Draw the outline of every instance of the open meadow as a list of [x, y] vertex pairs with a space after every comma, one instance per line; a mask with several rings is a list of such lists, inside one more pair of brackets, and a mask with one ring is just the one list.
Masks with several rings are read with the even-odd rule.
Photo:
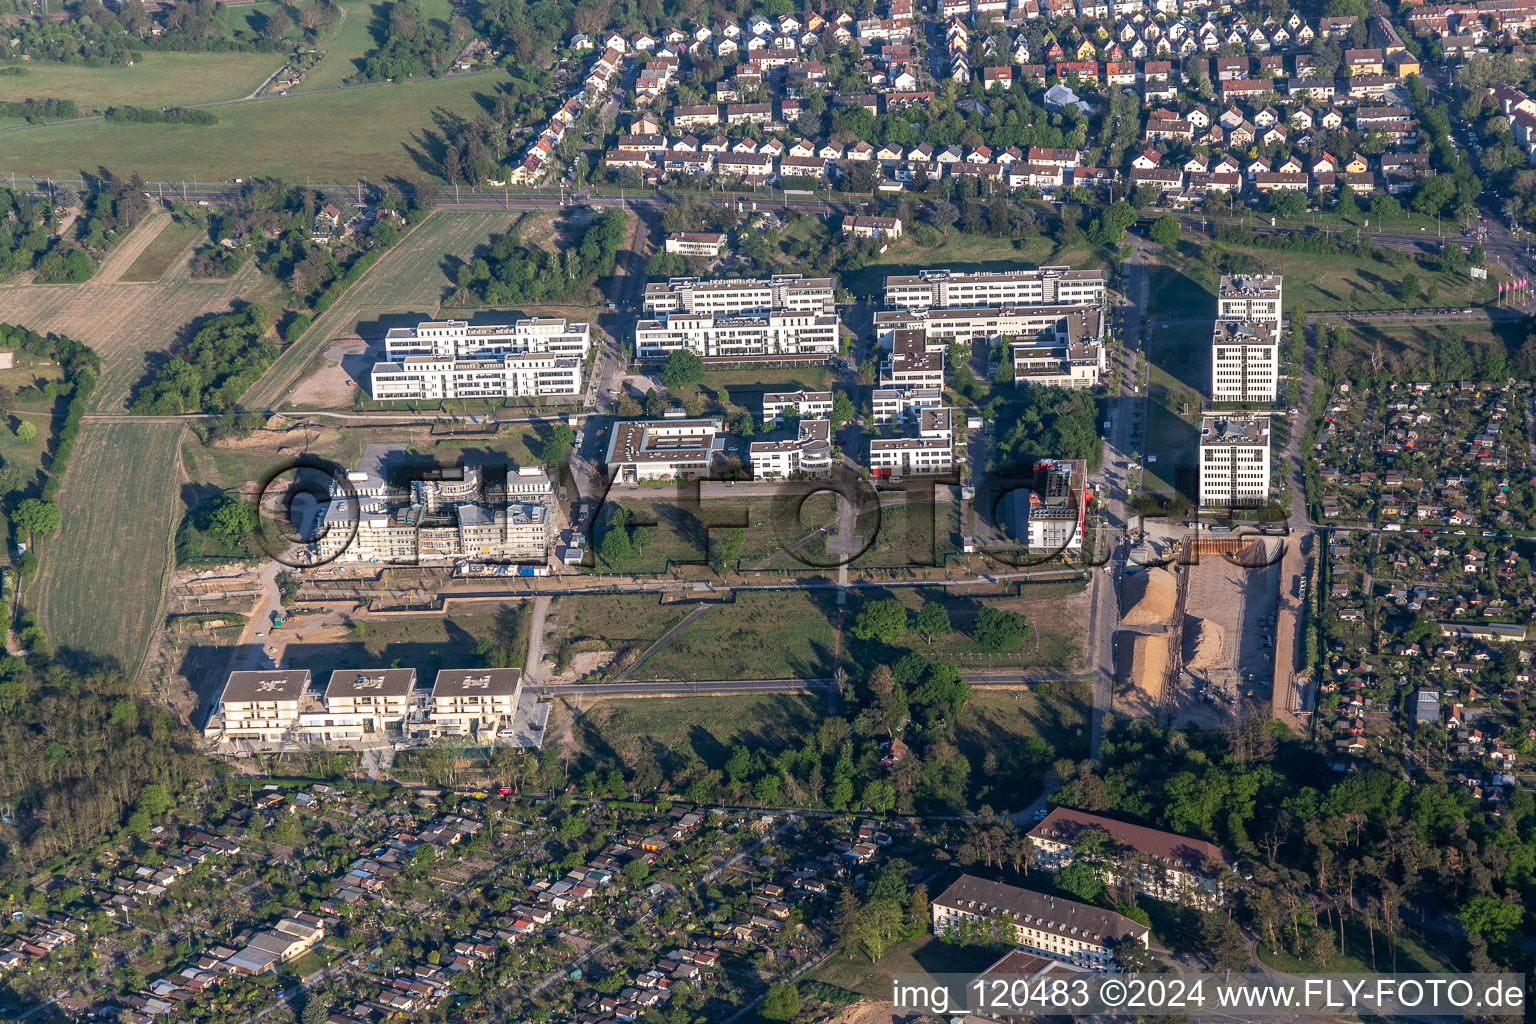
[[[241, 98], [255, 91], [271, 73], [281, 67], [285, 56], [275, 53], [192, 53], [147, 51], [131, 66], [96, 67], [39, 61], [26, 64], [27, 74], [18, 77], [0, 76], [0, 101], [16, 101], [40, 97], [75, 100], [81, 116], [100, 112], [111, 106], [130, 105], [156, 108], [194, 103], [208, 103]], [[12, 170], [13, 144], [28, 132], [13, 133], [4, 148], [7, 157], [0, 157], [0, 170]], [[130, 126], [116, 126], [112, 130], [122, 133], [133, 131]]]
[[122, 278], [172, 223], [168, 214], [156, 213], [145, 219], [110, 253], [97, 275], [82, 284], [44, 285], [25, 283], [26, 277], [0, 286], [0, 307], [11, 322], [70, 336], [91, 346], [102, 357], [103, 369], [88, 410], [93, 413], [123, 413], [134, 386], [145, 376], [147, 354], [170, 350], [184, 327], [204, 315], [228, 310], [235, 299], [252, 296], [264, 284], [252, 262], [229, 280], [192, 281], [186, 261], [176, 262], [153, 282], [133, 283]]
[[454, 285], [458, 268], [494, 235], [504, 232], [519, 215], [503, 211], [436, 212], [381, 257], [377, 264], [321, 317], [301, 339], [286, 348], [264, 377], [243, 398], [248, 408], [267, 409], [279, 407], [299, 381], [325, 364], [325, 352], [337, 341], [355, 340], [360, 335], [369, 341], [379, 341], [391, 326], [409, 326], [437, 316], [443, 298]]
[[184, 425], [172, 422], [87, 422], [82, 426], [59, 495], [63, 523], [58, 535], [44, 543], [39, 576], [23, 589], [23, 605], [36, 612], [40, 624], [57, 650], [118, 667], [128, 679], [135, 677], [161, 621], [171, 534], [180, 513], [178, 452]]
[[149, 180], [181, 180], [192, 167], [200, 180], [271, 177], [290, 182], [355, 182], [362, 168], [369, 179], [434, 177], [442, 146], [441, 119], [470, 119], [493, 106], [501, 74], [462, 74], [348, 89], [342, 91], [274, 96], [210, 108], [220, 120], [214, 125], [158, 124], [118, 124], [90, 121], [31, 128], [6, 134], [0, 173], [74, 178], [103, 166], [125, 174], [136, 170]]

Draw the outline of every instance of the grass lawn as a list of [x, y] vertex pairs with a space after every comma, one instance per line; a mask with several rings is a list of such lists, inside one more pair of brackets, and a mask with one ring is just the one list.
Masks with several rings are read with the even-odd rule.
[[[278, 53], [190, 53], [146, 51], [133, 66], [90, 67], [41, 61], [28, 62], [26, 75], [18, 77], [0, 76], [0, 101], [18, 101], [33, 97], [74, 99], [82, 115], [99, 112], [117, 104], [158, 107], [236, 99], [252, 93], [285, 59]], [[10, 135], [5, 170], [21, 170], [20, 165], [10, 166], [25, 147], [21, 137], [35, 132], [40, 136], [59, 129], [36, 129]], [[128, 126], [97, 126], [121, 134], [133, 130]], [[105, 160], [106, 165], [125, 172], [130, 169], [114, 160]]]
[[[982, 769], [986, 751], [995, 751], [1000, 757], [1020, 751], [1025, 743], [1037, 737], [1050, 746], [1053, 754], [1041, 766], [1057, 758], [1081, 759], [1088, 757], [1091, 705], [1090, 700], [1047, 700], [1034, 690], [976, 690], [971, 693], [956, 725], [956, 742], [972, 762], [972, 789], [986, 786], [989, 780]], [[1037, 789], [1029, 788], [1024, 792], [985, 794], [998, 810], [1024, 807], [1037, 796]]]
[[[645, 573], [664, 572], [671, 565], [702, 564], [719, 552], [724, 528], [745, 529], [739, 559], [742, 566], [752, 566], [780, 553], [822, 524], [811, 524], [812, 513], [804, 514], [805, 525], [792, 516], [792, 506], [765, 499], [713, 499], [689, 504], [685, 494], [644, 489], [637, 492], [609, 492], [601, 514], [607, 515], [620, 506], [632, 512], [631, 527], [646, 526], [652, 534], [652, 544], [643, 551], [633, 553], [616, 567], [600, 562], [600, 571]], [[773, 568], [797, 569], [801, 564], [778, 558]], [[600, 528], [595, 539], [603, 534]]]
[[636, 679], [826, 678], [832, 674], [836, 639], [832, 618], [836, 613], [836, 595], [830, 591], [739, 592], [735, 601], [704, 613], [638, 670]]
[[928, 934], [913, 940], [893, 946], [879, 962], [871, 963], [867, 957], [852, 951], [839, 951], [808, 976], [814, 979], [862, 994], [872, 999], [889, 999], [891, 995], [891, 977], [897, 974], [977, 974], [1001, 958], [1002, 953], [991, 947], [951, 945]]
[[[1283, 310], [1287, 317], [1295, 311], [1320, 312], [1460, 307], [1491, 302], [1496, 296], [1495, 283], [1502, 273], [1490, 266], [1490, 282], [1473, 282], [1465, 273], [1445, 274], [1437, 269], [1438, 259], [1422, 261], [1399, 253], [1395, 263], [1354, 255], [1300, 253], [1254, 247], [1227, 246], [1232, 252], [1246, 254], [1265, 272], [1281, 274], [1285, 279]], [[1206, 280], [1197, 259], [1192, 258], [1150, 268], [1148, 315], [1152, 318], [1215, 317], [1214, 283]], [[1417, 294], [1406, 295], [1401, 282], [1410, 273], [1417, 278]], [[1198, 253], [1199, 245], [1183, 246], [1184, 252]], [[1431, 285], [1437, 290], [1432, 302], [1426, 294]]]
[[5, 172], [72, 177], [104, 165], [120, 173], [137, 171], [150, 179], [179, 180], [192, 174], [205, 180], [268, 176], [289, 181], [352, 182], [362, 169], [369, 179], [434, 177], [443, 142], [436, 125], [441, 115], [471, 120], [494, 105], [499, 75], [460, 76], [318, 94], [298, 94], [215, 108], [220, 121], [213, 125], [129, 125], [87, 122], [32, 129], [7, 136]]
[[205, 233], [205, 229], [190, 221], [173, 221], [167, 224], [122, 275], [119, 280], [124, 282], [143, 283], [159, 281], [193, 242]]
[[896, 242], [862, 269], [841, 275], [838, 282], [858, 297], [883, 297], [885, 277], [889, 275], [915, 274], [920, 269], [941, 267], [971, 272], [1005, 270], [1049, 264], [1068, 264], [1079, 268], [1097, 266], [1097, 262], [1086, 247], [1076, 246], [1063, 250], [1046, 237], [1038, 235], [1016, 240], [964, 234], [954, 230], [936, 246], [922, 246], [908, 237]]
[[[739, 744], [771, 750], [803, 745], [814, 733], [826, 714], [824, 698], [811, 695], [752, 695], [692, 698], [601, 699], [593, 703], [571, 729], [587, 753], [599, 759], [618, 755], [630, 764], [645, 758], [698, 757], [715, 770], [723, 767], [732, 747]], [[557, 735], [566, 711], [557, 705], [547, 728], [550, 735]]]
[[135, 678], [161, 619], [172, 532], [180, 515], [177, 452], [185, 426], [179, 423], [87, 423], [81, 428], [59, 495], [63, 523], [60, 533], [42, 546], [40, 575], [24, 591], [25, 604], [35, 609], [44, 630], [58, 651], [70, 650], [105, 665], [116, 665], [130, 681]]
[[696, 607], [685, 603], [662, 604], [656, 595], [632, 594], [600, 594], [557, 597], [553, 600], [547, 619], [552, 635], [564, 644], [575, 647], [618, 651], [633, 647], [642, 651]]

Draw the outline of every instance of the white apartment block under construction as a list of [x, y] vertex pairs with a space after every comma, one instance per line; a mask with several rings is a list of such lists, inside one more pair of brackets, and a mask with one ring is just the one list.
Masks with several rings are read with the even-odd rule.
[[915, 275], [888, 276], [885, 285], [885, 304], [890, 307], [911, 309], [946, 307], [1052, 305], [1102, 305], [1106, 287], [1105, 274], [1100, 270], [1075, 270], [1066, 266], [1047, 266], [1034, 269], [971, 273], [942, 269], [924, 270]]
[[826, 358], [839, 352], [839, 317], [834, 313], [776, 311], [761, 313], [664, 313], [657, 319], [643, 319], [636, 323], [636, 358], [642, 360], [661, 360], [678, 350], [692, 350], [704, 358], [721, 361]]
[[385, 356], [371, 370], [370, 389], [375, 400], [447, 400], [468, 398], [575, 397], [581, 393], [583, 363], [591, 347], [590, 325], [557, 318], [538, 318], [502, 325], [471, 325], [465, 321], [435, 321], [419, 323], [415, 328], [392, 328], [385, 338]]
[[1260, 416], [1209, 416], [1202, 419], [1198, 448], [1199, 503], [1202, 507], [1221, 508], [1258, 507], [1269, 499], [1271, 434], [1269, 418]]
[[643, 312], [648, 318], [670, 313], [689, 313], [707, 315], [726, 315], [753, 312], [785, 311], [799, 313], [830, 314], [835, 312], [835, 280], [831, 278], [809, 278], [798, 275], [775, 275], [769, 278], [707, 280], [696, 278], [675, 278], [647, 283], [643, 298]]
[[521, 696], [522, 672], [518, 669], [471, 668], [439, 670], [430, 688], [420, 686], [415, 668], [337, 669], [322, 690], [316, 687], [309, 670], [264, 670], [231, 672], [215, 702], [203, 732], [205, 739], [226, 745], [331, 743], [344, 745], [374, 739], [400, 742], [454, 736], [489, 743], [510, 739]]
[[445, 564], [462, 561], [477, 562], [545, 561], [553, 534], [553, 486], [547, 475], [538, 467], [508, 468], [505, 482], [488, 480], [484, 469], [474, 466], [422, 470], [409, 480], [395, 479], [407, 461], [404, 445], [368, 445], [361, 466], [347, 475], [347, 484], [335, 483], [328, 500], [319, 510], [315, 539], [310, 546], [317, 559], [404, 564]]
[[1273, 403], [1278, 398], [1280, 353], [1278, 336], [1265, 325], [1244, 320], [1218, 319], [1214, 325], [1211, 353], [1212, 374], [1210, 395], [1213, 402]]

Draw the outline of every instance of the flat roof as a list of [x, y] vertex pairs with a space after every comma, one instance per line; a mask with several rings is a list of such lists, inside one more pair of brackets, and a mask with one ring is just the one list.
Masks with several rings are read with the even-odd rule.
[[343, 697], [376, 696], [407, 696], [416, 685], [417, 672], [415, 668], [389, 668], [368, 670], [344, 669], [333, 671], [326, 686], [325, 695], [327, 699]]
[[515, 695], [521, 683], [522, 670], [514, 668], [478, 668], [474, 669], [443, 669], [438, 672], [432, 688], [432, 697], [483, 696], [506, 696]]
[[1208, 416], [1201, 420], [1200, 446], [1268, 444], [1270, 435], [1270, 422], [1268, 417], [1224, 417]]
[[220, 703], [264, 701], [298, 701], [310, 687], [311, 673], [308, 669], [296, 670], [272, 670], [261, 671], [238, 671], [229, 674]]

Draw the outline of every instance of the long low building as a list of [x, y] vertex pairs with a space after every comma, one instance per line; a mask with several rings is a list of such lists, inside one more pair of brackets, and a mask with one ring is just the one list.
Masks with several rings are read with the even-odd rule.
[[675, 278], [647, 283], [643, 298], [643, 312], [652, 317], [667, 313], [686, 313], [724, 315], [754, 312], [761, 313], [780, 310], [802, 313], [834, 313], [836, 280], [829, 278], [809, 278], [798, 275], [776, 275], [768, 278], [703, 280], [699, 278]]
[[693, 419], [676, 416], [657, 420], [619, 421], [613, 425], [604, 461], [610, 482], [618, 484], [706, 477], [724, 450], [723, 423], [720, 419]]
[[424, 321], [411, 328], [391, 328], [385, 336], [385, 355], [389, 360], [414, 356], [485, 356], [528, 353], [547, 353], [584, 358], [591, 350], [591, 329], [589, 323], [568, 321], [561, 318], [525, 318], [509, 324], [489, 325], [472, 325], [467, 321]]
[[955, 465], [952, 442], [948, 437], [917, 437], [874, 438], [869, 441], [868, 466], [875, 477], [896, 477], [942, 475], [953, 472]]
[[885, 278], [885, 302], [888, 306], [912, 309], [955, 306], [1102, 305], [1107, 281], [1103, 270], [1077, 270], [1064, 266], [1046, 266], [1034, 269], [971, 273], [942, 269], [924, 270], [915, 275], [895, 275]]
[[706, 358], [749, 360], [764, 360], [782, 356], [835, 355], [839, 350], [840, 321], [836, 314], [797, 312], [773, 312], [760, 314], [723, 314], [667, 313], [656, 319], [639, 320], [636, 325], [636, 357], [641, 360], [664, 360], [674, 351], [691, 350]]
[[1009, 338], [1012, 342], [1010, 353], [1016, 382], [1082, 388], [1097, 386], [1108, 365], [1103, 343], [1105, 319], [1099, 306], [1043, 306], [931, 308], [912, 310], [886, 310], [875, 313], [875, 330], [881, 336], [896, 336], [901, 332], [921, 332], [927, 349], [942, 348], [953, 343], [969, 344]]
[[797, 417], [803, 419], [830, 419], [834, 398], [832, 391], [821, 391], [815, 392], [802, 390], [793, 392], [765, 393], [762, 400], [762, 420], [764, 424], [782, 422], [788, 413], [792, 412]]
[[1221, 901], [1224, 891], [1222, 879], [1232, 866], [1232, 859], [1212, 843], [1085, 812], [1057, 807], [1029, 832], [1029, 838], [1036, 850], [1036, 864], [1052, 873], [1075, 862], [1079, 845], [1086, 833], [1103, 833], [1102, 851], [1095, 855], [1094, 866], [1114, 883], [1127, 885], [1157, 899], [1174, 902], [1190, 901], [1207, 907]]
[[997, 930], [998, 938], [1045, 957], [1091, 969], [1104, 970], [1112, 967], [1115, 948], [1126, 942], [1148, 946], [1149, 928], [1117, 913], [1078, 902], [969, 875], [963, 875], [930, 903], [934, 935], [940, 935], [972, 921]]

